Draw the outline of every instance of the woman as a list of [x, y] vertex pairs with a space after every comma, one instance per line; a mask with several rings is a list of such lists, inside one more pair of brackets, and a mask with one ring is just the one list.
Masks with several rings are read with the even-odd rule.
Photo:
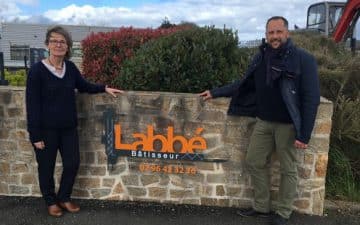
[[[79, 148], [77, 128], [77, 119], [75, 95], [75, 88], [80, 92], [97, 93], [106, 92], [116, 98], [116, 93], [123, 94], [122, 90], [115, 89], [102, 85], [98, 85], [87, 82], [81, 75], [75, 64], [67, 60], [71, 57], [72, 40], [69, 32], [59, 25], [48, 29], [46, 37], [45, 43], [49, 50], [49, 57], [39, 62], [32, 66], [28, 74], [26, 90], [26, 101], [28, 128], [31, 143], [33, 144], [38, 165], [38, 170], [40, 189], [43, 197], [48, 207], [48, 213], [52, 216], [58, 217], [63, 214], [62, 209], [71, 212], [77, 212], [81, 209], [76, 203], [72, 202], [70, 197], [75, 179], [79, 166]], [[59, 190], [55, 194], [54, 175], [54, 171], [57, 153], [58, 149], [62, 158], [63, 170]]]

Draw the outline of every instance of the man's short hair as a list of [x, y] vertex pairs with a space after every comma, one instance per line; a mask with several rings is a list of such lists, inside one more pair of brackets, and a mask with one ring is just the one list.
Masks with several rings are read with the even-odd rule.
[[287, 30], [288, 28], [288, 23], [287, 19], [281, 16], [274, 16], [270, 18], [267, 20], [266, 27], [267, 30], [267, 27], [270, 21], [275, 20], [282, 20]]

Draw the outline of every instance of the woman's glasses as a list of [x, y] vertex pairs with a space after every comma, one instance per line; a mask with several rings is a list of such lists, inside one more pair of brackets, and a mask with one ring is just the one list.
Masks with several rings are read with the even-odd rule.
[[68, 44], [65, 42], [67, 41], [61, 40], [50, 39], [49, 42], [50, 44], [54, 45], [58, 45], [58, 44], [63, 46], [64, 45]]

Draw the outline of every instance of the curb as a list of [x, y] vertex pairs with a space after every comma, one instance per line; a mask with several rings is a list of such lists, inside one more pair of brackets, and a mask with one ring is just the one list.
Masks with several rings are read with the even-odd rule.
[[328, 209], [331, 210], [345, 210], [356, 211], [360, 211], [360, 203], [358, 202], [349, 202], [345, 201], [331, 200], [325, 200], [324, 205], [324, 210]]

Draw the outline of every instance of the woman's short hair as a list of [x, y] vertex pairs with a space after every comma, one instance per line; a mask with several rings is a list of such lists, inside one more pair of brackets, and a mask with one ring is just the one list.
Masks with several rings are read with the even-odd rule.
[[65, 53], [65, 58], [68, 59], [70, 58], [72, 54], [71, 50], [72, 50], [73, 43], [71, 35], [64, 27], [57, 25], [56, 26], [50, 27], [47, 30], [45, 42], [46, 45], [50, 44], [49, 43], [50, 38], [52, 33], [56, 33], [61, 35], [65, 38], [67, 46], [68, 46], [68, 50], [66, 54]]

